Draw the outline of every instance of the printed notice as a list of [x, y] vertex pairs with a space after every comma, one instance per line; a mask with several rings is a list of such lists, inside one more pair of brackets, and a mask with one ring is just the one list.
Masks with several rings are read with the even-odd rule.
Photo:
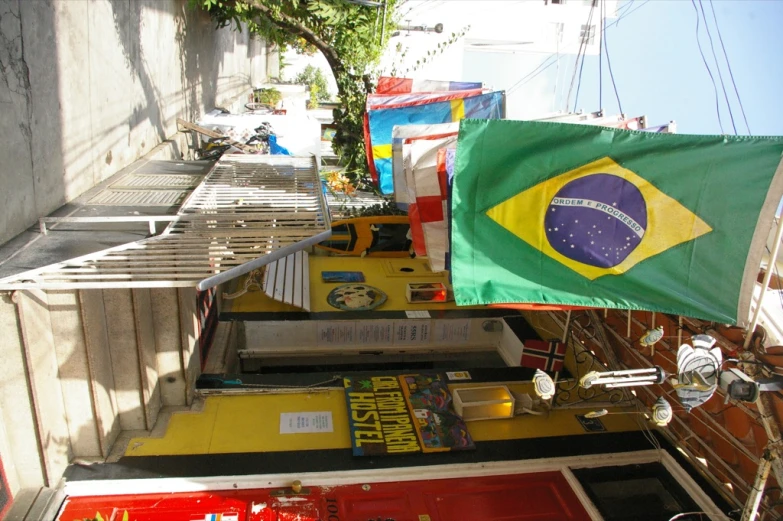
[[470, 319], [453, 319], [451, 320], [444, 320], [438, 321], [433, 333], [435, 342], [462, 343], [468, 342], [470, 335]]
[[355, 323], [352, 321], [338, 321], [334, 322], [318, 322], [318, 332], [317, 341], [318, 345], [338, 345], [353, 344], [355, 341]]
[[358, 321], [356, 324], [356, 334], [359, 344], [364, 345], [391, 345], [393, 340], [393, 334], [394, 326], [393, 321]]
[[331, 410], [323, 412], [280, 413], [280, 434], [311, 433], [334, 432], [334, 429]]
[[426, 310], [415, 310], [413, 311], [409, 310], [405, 312], [407, 317], [411, 319], [417, 318], [422, 319], [427, 319], [431, 317], [430, 313]]
[[430, 341], [431, 325], [431, 320], [405, 320], [401, 321], [395, 321], [394, 326], [394, 344], [414, 344], [427, 343]]

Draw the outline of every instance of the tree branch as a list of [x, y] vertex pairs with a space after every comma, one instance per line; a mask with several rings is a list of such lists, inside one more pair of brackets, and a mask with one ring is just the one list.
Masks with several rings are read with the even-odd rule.
[[281, 28], [301, 37], [314, 46], [323, 54], [333, 72], [335, 77], [346, 72], [343, 63], [333, 48], [326, 42], [321, 39], [316, 33], [294, 18], [284, 13], [274, 14], [270, 8], [263, 4], [262, 0], [242, 0], [248, 5], [257, 9]]

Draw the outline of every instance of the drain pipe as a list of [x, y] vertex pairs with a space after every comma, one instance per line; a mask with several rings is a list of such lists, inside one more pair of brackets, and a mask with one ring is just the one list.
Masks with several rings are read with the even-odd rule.
[[760, 293], [753, 316], [752, 320], [748, 328], [743, 348], [747, 350], [750, 344], [754, 332], [758, 322], [765, 294], [769, 286], [771, 278], [775, 268], [780, 248], [781, 241], [783, 238], [783, 222], [778, 218], [777, 223], [778, 227], [776, 231], [775, 240], [762, 284]]
[[766, 451], [760, 461], [756, 476], [753, 485], [742, 514], [741, 521], [755, 521], [757, 517], [765, 486], [771, 467], [770, 454]]

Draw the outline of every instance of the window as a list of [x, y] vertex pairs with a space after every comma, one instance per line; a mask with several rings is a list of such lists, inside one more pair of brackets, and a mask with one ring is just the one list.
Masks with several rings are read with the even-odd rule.
[[[653, 521], [669, 519], [676, 514], [701, 510], [688, 494], [675, 480], [661, 463], [648, 463], [622, 466], [576, 469], [572, 471], [600, 513], [606, 521], [618, 521], [630, 519], [638, 521]], [[699, 516], [687, 516], [679, 519], [690, 521], [697, 521]]]
[[586, 26], [588, 25], [581, 25], [580, 40], [586, 40], [587, 45], [592, 45], [594, 42], [595, 32], [596, 26], [594, 25]]

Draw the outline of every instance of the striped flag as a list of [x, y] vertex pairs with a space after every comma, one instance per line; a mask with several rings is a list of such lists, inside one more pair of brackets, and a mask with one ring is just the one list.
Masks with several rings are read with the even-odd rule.
[[[369, 112], [373, 110], [408, 107], [455, 100], [471, 96], [477, 96], [483, 94], [481, 88], [454, 91], [375, 94], [367, 95], [366, 110], [363, 120], [363, 127], [366, 155], [371, 176], [374, 183], [379, 185], [379, 175], [376, 168], [372, 137], [370, 131]], [[384, 154], [384, 149], [379, 153]]]
[[421, 226], [425, 241], [426, 253], [432, 270], [436, 272], [445, 271], [445, 258], [448, 247], [448, 234], [446, 218], [446, 207], [447, 195], [445, 169], [438, 170], [438, 157], [439, 149], [454, 145], [457, 139], [456, 135], [432, 140], [419, 140], [411, 144], [411, 169], [412, 179], [408, 179], [409, 183], [409, 191], [416, 201], [418, 223], [416, 225]]
[[383, 194], [393, 193], [392, 150], [392, 131], [394, 126], [414, 124], [433, 124], [457, 121], [467, 117], [478, 119], [499, 119], [503, 116], [505, 94], [501, 91], [446, 101], [395, 108], [386, 108], [369, 111], [368, 115], [371, 146], [371, 155], [375, 168], [380, 189]]
[[448, 91], [476, 89], [482, 89], [482, 82], [468, 82], [413, 79], [409, 78], [387, 77], [383, 76], [379, 78], [376, 90], [377, 94], [394, 94], [416, 92], [425, 92]]
[[372, 110], [384, 108], [396, 108], [408, 106], [420, 105], [440, 101], [444, 101], [463, 98], [469, 96], [479, 95], [484, 92], [480, 89], [470, 89], [466, 90], [441, 92], [430, 92], [420, 93], [420, 92], [400, 94], [371, 94], [367, 95], [366, 110]]
[[405, 157], [409, 160], [410, 152], [410, 145], [417, 140], [426, 140], [437, 139], [452, 136], [457, 136], [459, 128], [458, 122], [444, 124], [428, 125], [407, 125], [394, 127], [392, 135], [392, 160], [394, 184], [394, 193], [395, 201], [398, 205], [413, 202], [409, 197], [405, 170], [406, 164]]

